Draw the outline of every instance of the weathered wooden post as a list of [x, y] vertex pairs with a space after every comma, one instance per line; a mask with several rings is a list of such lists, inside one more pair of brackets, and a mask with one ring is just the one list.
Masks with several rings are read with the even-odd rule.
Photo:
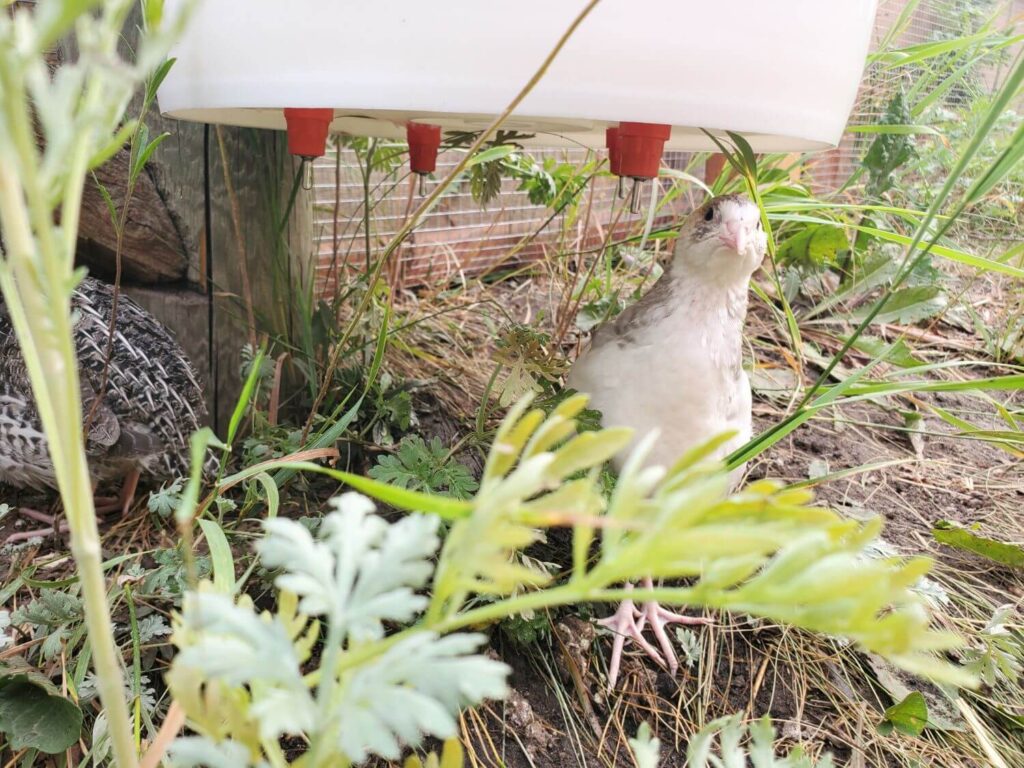
[[[170, 135], [156, 150], [138, 180], [129, 205], [121, 252], [123, 290], [172, 329], [203, 377], [213, 426], [222, 434], [240, 391], [241, 348], [253, 338], [289, 337], [292, 325], [290, 291], [302, 284], [298, 276], [312, 267], [311, 204], [309, 193], [299, 188], [289, 215], [284, 217], [296, 172], [283, 132], [222, 127], [213, 127], [161, 118], [158, 103], [144, 119], [151, 137], [167, 131]], [[103, 184], [119, 211], [124, 206], [130, 155], [125, 147], [95, 173], [96, 181], [85, 186], [77, 255], [80, 262], [102, 279], [113, 280], [116, 270], [116, 232], [98, 184]], [[74, 41], [67, 41], [54, 52], [54, 66], [74, 54]], [[139, 94], [127, 114], [138, 114], [142, 104]], [[250, 329], [247, 294], [251, 294], [254, 334]], [[131, 19], [125, 30], [135, 30], [139, 19]]]

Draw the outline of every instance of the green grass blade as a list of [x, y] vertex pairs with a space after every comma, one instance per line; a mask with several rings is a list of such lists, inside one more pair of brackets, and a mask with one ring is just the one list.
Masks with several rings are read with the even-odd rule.
[[221, 526], [213, 519], [201, 518], [198, 522], [207, 541], [211, 560], [214, 586], [224, 594], [231, 595], [235, 592], [236, 581], [234, 561], [230, 546]]

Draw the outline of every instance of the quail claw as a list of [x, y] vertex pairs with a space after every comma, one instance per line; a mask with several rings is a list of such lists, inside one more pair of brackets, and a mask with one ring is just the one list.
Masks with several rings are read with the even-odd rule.
[[[627, 599], [622, 601], [616, 612], [610, 616], [600, 619], [597, 623], [611, 630], [615, 635], [611, 657], [609, 662], [608, 685], [609, 691], [614, 687], [619, 673], [624, 645], [627, 638], [635, 642], [660, 666], [665, 667], [667, 663], [655, 647], [643, 637], [643, 630], [647, 621], [645, 614], [636, 608], [633, 600]], [[631, 584], [627, 584], [625, 588], [629, 591], [633, 588]]]
[[[655, 601], [649, 601], [643, 604], [642, 612], [643, 620], [650, 625], [660, 648], [668, 664], [662, 664], [672, 676], [678, 671], [678, 660], [666, 631], [666, 627], [671, 624], [704, 625], [712, 623], [710, 619], [702, 617], [692, 617], [670, 611], [661, 606]], [[644, 582], [645, 589], [653, 589], [653, 581], [648, 577]]]
[[56, 532], [65, 533], [68, 529], [66, 520], [58, 521], [56, 517], [36, 510], [20, 507], [16, 511], [19, 515], [45, 524], [46, 527], [12, 533], [1, 544], [8, 545], [54, 535]]

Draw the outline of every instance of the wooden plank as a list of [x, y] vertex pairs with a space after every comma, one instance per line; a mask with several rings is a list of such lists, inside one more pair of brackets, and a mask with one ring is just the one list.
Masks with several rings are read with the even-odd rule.
[[[138, 176], [129, 206], [122, 241], [122, 279], [131, 282], [154, 283], [179, 281], [185, 278], [189, 260], [182, 238], [156, 185], [147, 169]], [[129, 152], [124, 148], [95, 172], [96, 180], [88, 179], [83, 192], [77, 251], [78, 260], [90, 268], [90, 272], [103, 279], [113, 280], [115, 274], [116, 230], [97, 182], [105, 188], [119, 212], [124, 209], [129, 177]]]
[[241, 350], [250, 340], [244, 276], [248, 272], [258, 344], [267, 339], [290, 339], [294, 323], [295, 295], [303, 268], [301, 259], [295, 260], [290, 247], [311, 250], [310, 230], [311, 210], [308, 196], [301, 193], [280, 238], [278, 233], [294, 178], [292, 157], [288, 156], [284, 132], [223, 128], [222, 135], [236, 211], [230, 194], [215, 129], [211, 129], [208, 151], [210, 223], [209, 250], [213, 287], [212, 354], [217, 427], [225, 427], [241, 388]]

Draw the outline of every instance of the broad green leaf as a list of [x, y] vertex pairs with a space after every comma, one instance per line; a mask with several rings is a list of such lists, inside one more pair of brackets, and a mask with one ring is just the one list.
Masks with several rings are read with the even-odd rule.
[[266, 497], [267, 511], [267, 518], [271, 519], [276, 517], [278, 513], [280, 505], [280, 495], [278, 487], [271, 477], [267, 472], [261, 472], [252, 478], [261, 484]]
[[475, 154], [468, 162], [466, 168], [468, 169], [474, 166], [506, 158], [510, 155], [518, 151], [517, 146], [504, 144], [491, 147]]
[[410, 511], [432, 513], [449, 520], [463, 517], [469, 513], [472, 508], [471, 502], [401, 488], [363, 476], [336, 470], [328, 470], [324, 472], [344, 482], [363, 493], [396, 508]]
[[0, 660], [0, 731], [14, 750], [36, 749], [48, 754], [58, 754], [74, 745], [81, 736], [83, 713], [74, 703], [63, 697], [49, 679], [20, 659]]
[[741, 134], [727, 130], [727, 134], [739, 151], [747, 171], [751, 178], [756, 178], [757, 174], [757, 168], [756, 157], [751, 146]]
[[938, 541], [944, 544], [973, 552], [991, 560], [1012, 568], [1024, 569], [1024, 548], [979, 535], [953, 522], [941, 520], [933, 524], [932, 535]]
[[634, 435], [631, 428], [613, 427], [596, 432], [586, 432], [578, 435], [555, 453], [555, 459], [548, 468], [548, 477], [552, 480], [561, 480], [578, 471], [601, 466], [627, 446]]
[[904, 340], [898, 338], [895, 342], [890, 343], [876, 337], [863, 335], [854, 341], [853, 347], [874, 357], [904, 368], [911, 368], [920, 366], [925, 363], [915, 357], [911, 349]]
[[147, 80], [143, 108], [146, 111], [155, 99], [159, 88], [177, 59], [172, 57], [164, 60]]
[[[151, 30], [160, 26], [163, 16], [164, 4], [163, 0], [143, 0], [142, 4], [143, 8], [143, 18], [146, 29]], [[158, 69], [158, 73], [167, 66], [167, 61]]]
[[885, 720], [878, 725], [878, 731], [884, 735], [888, 735], [894, 729], [911, 736], [920, 736], [928, 724], [928, 711], [924, 697], [920, 692], [914, 691], [900, 702], [888, 708], [885, 712]]
[[849, 243], [842, 228], [829, 225], [811, 225], [785, 240], [778, 248], [777, 257], [780, 263], [796, 265], [804, 269], [820, 270], [824, 267], [836, 265], [840, 253], [849, 249]]
[[467, 515], [473, 506], [466, 501], [403, 489], [356, 474], [337, 470], [307, 461], [299, 461], [283, 458], [265, 462], [224, 478], [219, 487], [224, 488], [255, 477], [271, 469], [278, 469], [274, 477], [275, 483], [280, 484], [279, 477], [286, 472], [288, 478], [300, 471], [326, 475], [349, 485], [363, 493], [400, 509], [436, 514], [444, 519], [455, 519]]
[[171, 134], [168, 132], [163, 132], [144, 144], [141, 144], [135, 158], [131, 171], [130, 179], [134, 183], [144, 168], [149, 159], [160, 144], [162, 144]]
[[[886, 299], [883, 308], [875, 316], [871, 322], [878, 324], [891, 323], [909, 325], [938, 314], [946, 308], [948, 301], [941, 287], [934, 285], [921, 285], [897, 289]], [[870, 306], [856, 311], [851, 317], [856, 320], [860, 320], [867, 316]]]

